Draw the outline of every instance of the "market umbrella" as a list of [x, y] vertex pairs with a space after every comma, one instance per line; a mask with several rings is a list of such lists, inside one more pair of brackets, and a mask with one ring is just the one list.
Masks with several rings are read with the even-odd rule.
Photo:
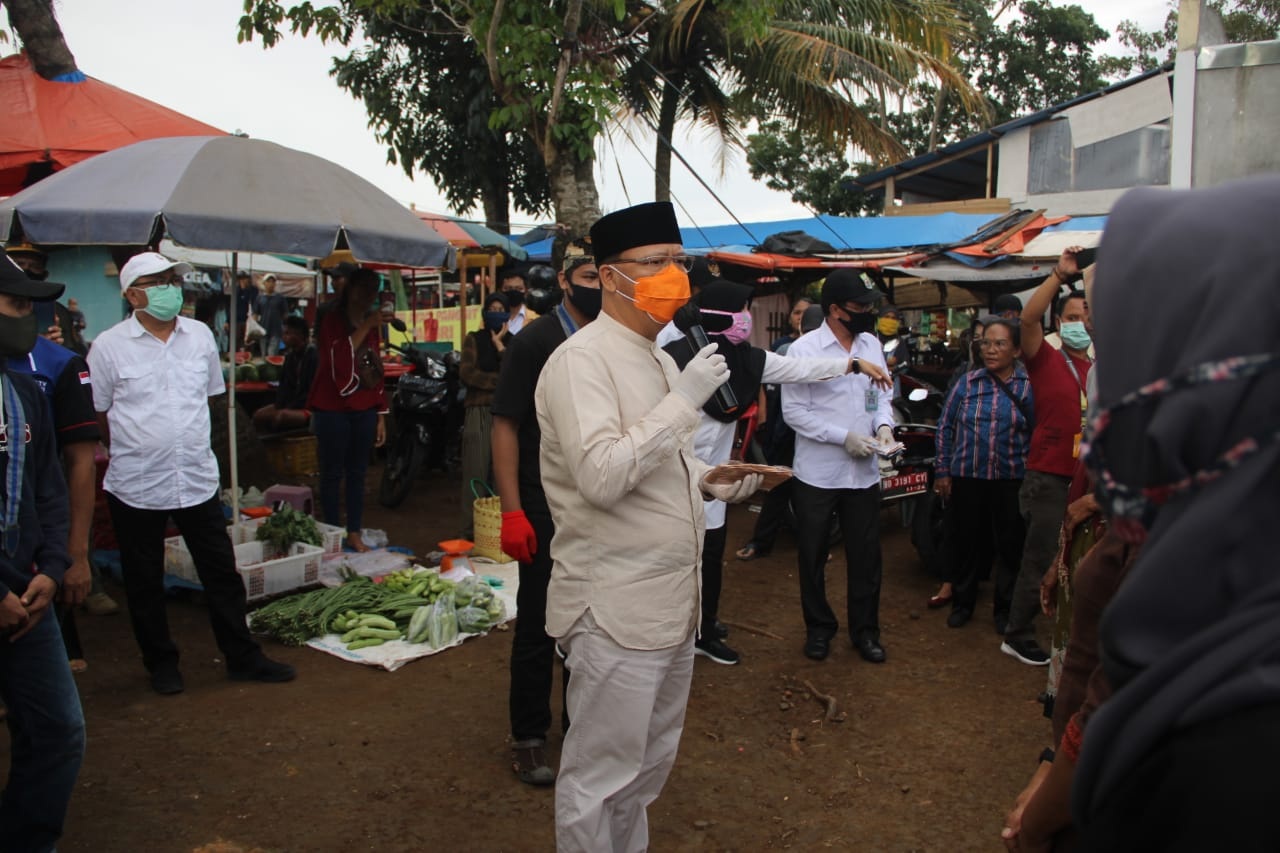
[[[155, 138], [110, 151], [68, 167], [0, 203], [0, 240], [24, 239], [37, 244], [155, 246], [163, 236], [182, 246], [212, 250], [279, 253], [319, 258], [337, 249], [349, 249], [359, 261], [426, 267], [451, 265], [454, 248], [402, 205], [361, 177], [325, 159], [262, 140], [224, 136]], [[235, 371], [231, 371], [228, 396], [232, 493], [238, 489], [235, 419]], [[235, 311], [230, 312], [232, 342], [236, 340]]]

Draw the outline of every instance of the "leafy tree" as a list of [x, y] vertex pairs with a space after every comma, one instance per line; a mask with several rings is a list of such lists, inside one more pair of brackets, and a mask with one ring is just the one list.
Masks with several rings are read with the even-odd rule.
[[859, 92], [870, 90], [901, 92], [922, 75], [948, 82], [969, 108], [981, 109], [980, 98], [950, 61], [953, 42], [967, 31], [950, 0], [767, 0], [763, 2], [709, 2], [705, 0], [676, 0], [649, 18], [646, 45], [628, 56], [624, 90], [629, 107], [656, 128], [656, 196], [667, 197], [670, 172], [670, 140], [680, 117], [708, 126], [724, 146], [743, 146], [739, 129], [757, 116], [803, 128], [826, 147], [853, 144], [880, 160], [901, 156], [903, 149], [885, 124], [873, 121], [859, 100]]
[[[789, 193], [794, 201], [822, 214], [839, 215], [875, 213], [883, 203], [869, 194], [848, 190], [845, 181], [851, 166], [845, 158], [843, 148], [808, 137], [802, 130], [774, 121], [761, 126], [760, 131], [747, 139], [751, 155], [749, 166], [753, 178], [764, 181], [770, 189]], [[870, 168], [872, 163], [852, 164], [859, 170]]]
[[[618, 101], [614, 88], [617, 43], [626, 37], [624, 3], [599, 0], [559, 0], [539, 3], [526, 0], [437, 0], [431, 10], [451, 33], [473, 48], [482, 61], [497, 105], [487, 117], [490, 129], [524, 134], [540, 155], [555, 216], [573, 232], [583, 233], [600, 213], [594, 174], [594, 140]], [[397, 26], [413, 26], [404, 17], [421, 6], [412, 0], [340, 0], [339, 5], [315, 6], [308, 0], [286, 9], [276, 0], [246, 0], [238, 36], [242, 41], [260, 37], [267, 48], [282, 38], [282, 25], [302, 36], [314, 31], [323, 39], [349, 45], [367, 15]]]
[[[1166, 17], [1160, 29], [1148, 31], [1133, 21], [1126, 19], [1118, 27], [1119, 40], [1133, 53], [1116, 59], [1117, 67], [1126, 74], [1151, 70], [1173, 59], [1177, 45], [1178, 13], [1176, 3], [1170, 2]], [[1208, 5], [1222, 16], [1226, 38], [1229, 43], [1270, 40], [1280, 38], [1280, 0], [1210, 0]]]

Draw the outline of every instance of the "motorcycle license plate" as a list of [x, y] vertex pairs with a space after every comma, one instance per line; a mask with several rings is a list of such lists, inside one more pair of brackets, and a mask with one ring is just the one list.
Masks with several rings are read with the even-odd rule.
[[881, 483], [882, 493], [882, 500], [889, 500], [919, 494], [928, 490], [929, 471], [918, 471], [916, 472], [904, 473], [884, 478]]

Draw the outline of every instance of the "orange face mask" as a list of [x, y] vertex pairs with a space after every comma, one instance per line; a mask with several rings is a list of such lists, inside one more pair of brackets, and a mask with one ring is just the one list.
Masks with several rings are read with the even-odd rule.
[[671, 321], [678, 309], [688, 302], [691, 297], [688, 275], [678, 266], [672, 262], [658, 274], [634, 279], [621, 272], [616, 266], [610, 265], [617, 273], [635, 285], [635, 297], [630, 297], [618, 290], [618, 295], [632, 302], [640, 310], [646, 313], [652, 321], [659, 325], [665, 325]]

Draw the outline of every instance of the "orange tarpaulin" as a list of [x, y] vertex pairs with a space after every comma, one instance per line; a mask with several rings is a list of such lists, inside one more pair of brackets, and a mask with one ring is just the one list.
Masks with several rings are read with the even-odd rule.
[[968, 246], [952, 249], [955, 253], [985, 258], [1022, 253], [1027, 245], [1047, 227], [1066, 221], [1072, 217], [1064, 216], [1048, 218], [1041, 214], [1027, 221], [1011, 233], [1007, 233], [990, 241], [985, 241]]
[[223, 131], [91, 77], [78, 82], [56, 82], [43, 79], [35, 72], [24, 52], [0, 59], [0, 144], [0, 196], [12, 195], [23, 188], [30, 166], [45, 163], [55, 171], [102, 153], [146, 139], [163, 137], [225, 135]]
[[757, 252], [753, 253], [725, 252], [712, 250], [705, 254], [709, 259], [728, 264], [778, 273], [785, 273], [800, 270], [829, 270], [844, 267], [859, 269], [877, 269], [885, 266], [915, 263], [930, 256], [926, 253], [896, 253], [891, 256], [882, 255], [844, 258], [804, 257]]

